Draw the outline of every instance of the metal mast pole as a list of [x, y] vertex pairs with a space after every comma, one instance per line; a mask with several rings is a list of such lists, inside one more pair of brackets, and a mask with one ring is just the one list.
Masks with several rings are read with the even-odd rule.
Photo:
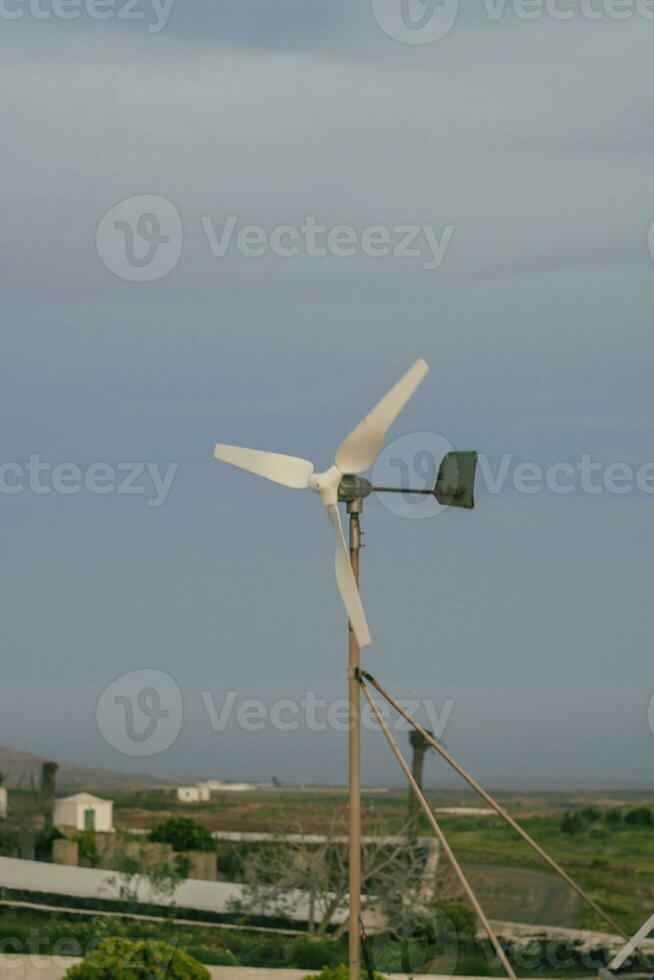
[[[360, 980], [361, 961], [360, 942], [361, 868], [361, 777], [360, 746], [360, 650], [351, 626], [349, 625], [348, 645], [349, 649], [348, 679], [349, 727], [349, 980]], [[359, 516], [363, 509], [363, 499], [348, 501], [347, 510], [350, 517], [350, 557], [355, 580], [359, 587], [359, 564], [361, 541], [361, 533]]]

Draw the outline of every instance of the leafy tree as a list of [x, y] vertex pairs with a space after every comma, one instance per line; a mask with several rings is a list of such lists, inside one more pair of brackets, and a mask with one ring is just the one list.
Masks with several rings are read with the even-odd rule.
[[622, 812], [619, 808], [615, 808], [615, 807], [608, 810], [605, 818], [607, 823], [611, 828], [616, 830], [622, 819]]
[[590, 823], [595, 823], [601, 818], [601, 811], [595, 806], [591, 804], [585, 807], [581, 811], [581, 815], [586, 822]]
[[34, 845], [35, 857], [37, 861], [50, 861], [52, 857], [52, 847], [54, 840], [62, 839], [64, 835], [59, 832], [52, 824], [45, 824], [47, 825], [37, 832], [34, 839]]
[[644, 827], [649, 828], [654, 826], [654, 814], [650, 808], [642, 807], [627, 812], [624, 817], [624, 823], [633, 827]]
[[207, 969], [187, 954], [164, 942], [134, 941], [116, 937], [111, 937], [100, 942], [81, 964], [71, 967], [65, 975], [65, 980], [150, 980], [154, 977], [176, 980], [211, 980]]
[[0, 856], [30, 859], [34, 859], [34, 836], [31, 828], [22, 821], [3, 819], [0, 823]]
[[171, 817], [164, 822], [154, 827], [148, 835], [148, 840], [152, 842], [170, 844], [175, 851], [206, 851], [210, 852], [215, 850], [215, 843], [208, 829], [187, 817]]
[[571, 835], [574, 835], [583, 831], [585, 826], [585, 821], [579, 812], [571, 812], [564, 815], [561, 822], [561, 832]]

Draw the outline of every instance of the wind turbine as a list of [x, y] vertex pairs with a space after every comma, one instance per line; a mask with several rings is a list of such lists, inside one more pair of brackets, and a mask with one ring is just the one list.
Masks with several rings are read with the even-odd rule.
[[[333, 465], [323, 473], [316, 473], [312, 462], [300, 458], [218, 443], [214, 452], [215, 458], [292, 489], [311, 489], [319, 495], [335, 534], [335, 570], [337, 583], [349, 620], [349, 928], [349, 967], [351, 980], [360, 979], [360, 909], [361, 863], [360, 818], [361, 802], [360, 755], [360, 649], [372, 642], [359, 591], [360, 514], [363, 508], [363, 500], [373, 492], [433, 494], [440, 503], [469, 508], [474, 506], [473, 493], [476, 453], [449, 453], [442, 462], [434, 489], [376, 488], [359, 475], [370, 469], [380, 453], [388, 430], [430, 370], [426, 362], [420, 358], [340, 444]], [[346, 502], [350, 520], [350, 544], [349, 553], [343, 532], [338, 506], [339, 501]]]
[[429, 371], [429, 367], [424, 360], [418, 360], [356, 428], [343, 440], [336, 453], [334, 463], [326, 472], [314, 473], [314, 464], [304, 459], [217, 443], [214, 454], [216, 458], [267, 479], [293, 489], [310, 489], [318, 493], [334, 530], [336, 542], [335, 573], [340, 593], [359, 647], [365, 647], [372, 642], [342, 527], [338, 508], [339, 490], [344, 477], [355, 476], [369, 470], [381, 451], [387, 431]]

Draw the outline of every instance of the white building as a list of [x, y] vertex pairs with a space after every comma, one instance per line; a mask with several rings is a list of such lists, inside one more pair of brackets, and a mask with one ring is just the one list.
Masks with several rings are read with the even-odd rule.
[[6, 788], [0, 786], [0, 818], [5, 818], [7, 815], [7, 792]]
[[99, 798], [86, 793], [81, 793], [65, 798], [59, 799], [55, 801], [53, 821], [55, 825], [73, 827], [81, 831], [88, 831], [109, 832], [113, 831], [113, 801]]
[[219, 780], [209, 780], [204, 783], [212, 792], [244, 792], [262, 788], [272, 788], [272, 784], [258, 784], [243, 782], [226, 782]]
[[187, 803], [206, 802], [210, 800], [210, 792], [209, 787], [205, 784], [198, 784], [193, 786], [177, 787], [177, 799], [181, 802]]

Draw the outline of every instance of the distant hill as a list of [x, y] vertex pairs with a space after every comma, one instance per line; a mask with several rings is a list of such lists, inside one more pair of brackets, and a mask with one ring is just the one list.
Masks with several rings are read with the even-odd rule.
[[[82, 789], [91, 790], [125, 789], [161, 786], [178, 786], [184, 781], [172, 777], [117, 773], [107, 769], [66, 764], [57, 759], [52, 759], [60, 764], [57, 774], [57, 791], [64, 790], [78, 791]], [[29, 789], [33, 781], [35, 786], [39, 786], [41, 764], [52, 757], [39, 757], [28, 752], [0, 746], [0, 771], [6, 775], [5, 785], [9, 788], [20, 788]]]

